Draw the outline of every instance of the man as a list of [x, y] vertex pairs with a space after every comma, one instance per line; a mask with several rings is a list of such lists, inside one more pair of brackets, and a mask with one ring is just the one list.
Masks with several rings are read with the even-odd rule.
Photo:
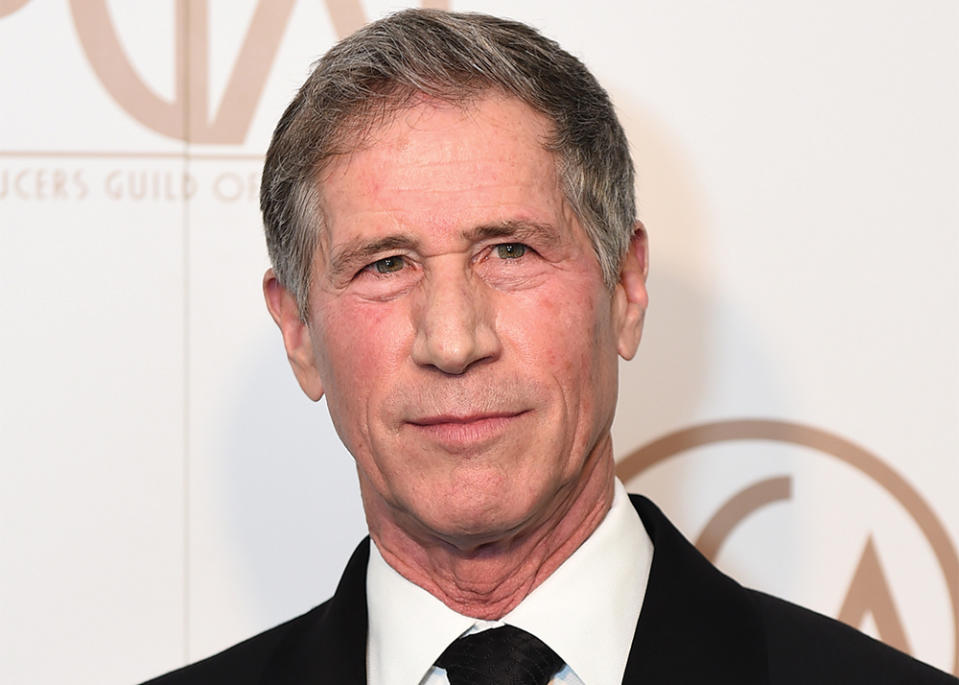
[[662, 683], [942, 683], [956, 681], [826, 618], [741, 587], [711, 567], [646, 499], [628, 497], [615, 477], [610, 431], [616, 401], [618, 357], [632, 358], [640, 341], [646, 304], [646, 232], [635, 219], [632, 166], [625, 137], [606, 94], [580, 62], [525, 25], [483, 16], [409, 10], [371, 25], [337, 45], [319, 63], [277, 126], [264, 169], [261, 202], [273, 266], [264, 279], [265, 297], [302, 390], [315, 401], [324, 395], [339, 435], [355, 459], [370, 535], [351, 558], [334, 598], [311, 612], [156, 682], [169, 683]]

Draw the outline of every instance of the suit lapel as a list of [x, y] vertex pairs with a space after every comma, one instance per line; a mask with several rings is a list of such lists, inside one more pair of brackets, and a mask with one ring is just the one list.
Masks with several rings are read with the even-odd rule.
[[263, 685], [318, 685], [322, 683], [366, 683], [366, 652], [368, 625], [366, 594], [366, 575], [371, 541], [367, 537], [360, 544], [351, 557], [332, 598], [307, 614], [287, 635], [279, 646], [263, 674], [262, 681]]
[[746, 591], [734, 581], [717, 570], [678, 532], [654, 504], [644, 497], [630, 495], [654, 546], [653, 560], [643, 606], [625, 671], [624, 684], [641, 683], [735, 683], [739, 685], [767, 683], [766, 651], [762, 628]]

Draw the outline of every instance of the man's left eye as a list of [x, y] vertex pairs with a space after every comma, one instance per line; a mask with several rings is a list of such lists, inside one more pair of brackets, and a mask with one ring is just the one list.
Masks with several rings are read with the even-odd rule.
[[376, 272], [381, 274], [394, 273], [404, 268], [405, 262], [404, 258], [400, 256], [392, 256], [377, 260], [371, 265]]
[[527, 247], [526, 245], [519, 243], [503, 243], [495, 246], [498, 256], [502, 259], [516, 259], [521, 257], [526, 253]]

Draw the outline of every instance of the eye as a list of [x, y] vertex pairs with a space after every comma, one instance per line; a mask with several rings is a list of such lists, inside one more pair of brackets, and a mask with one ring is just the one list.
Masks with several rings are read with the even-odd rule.
[[517, 259], [523, 256], [527, 250], [527, 246], [520, 243], [503, 243], [495, 246], [496, 247], [497, 255], [502, 259]]
[[370, 265], [370, 268], [374, 269], [377, 273], [383, 274], [394, 273], [403, 269], [406, 264], [405, 259], [401, 256], [391, 256], [377, 260]]

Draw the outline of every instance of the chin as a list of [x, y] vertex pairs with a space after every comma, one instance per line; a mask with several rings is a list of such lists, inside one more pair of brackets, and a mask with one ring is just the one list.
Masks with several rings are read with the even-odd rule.
[[475, 497], [463, 502], [462, 495], [445, 507], [440, 501], [421, 521], [436, 536], [461, 549], [473, 549], [513, 538], [522, 533], [536, 517], [537, 508], [534, 502], [520, 502], [504, 497], [501, 491], [488, 498]]

